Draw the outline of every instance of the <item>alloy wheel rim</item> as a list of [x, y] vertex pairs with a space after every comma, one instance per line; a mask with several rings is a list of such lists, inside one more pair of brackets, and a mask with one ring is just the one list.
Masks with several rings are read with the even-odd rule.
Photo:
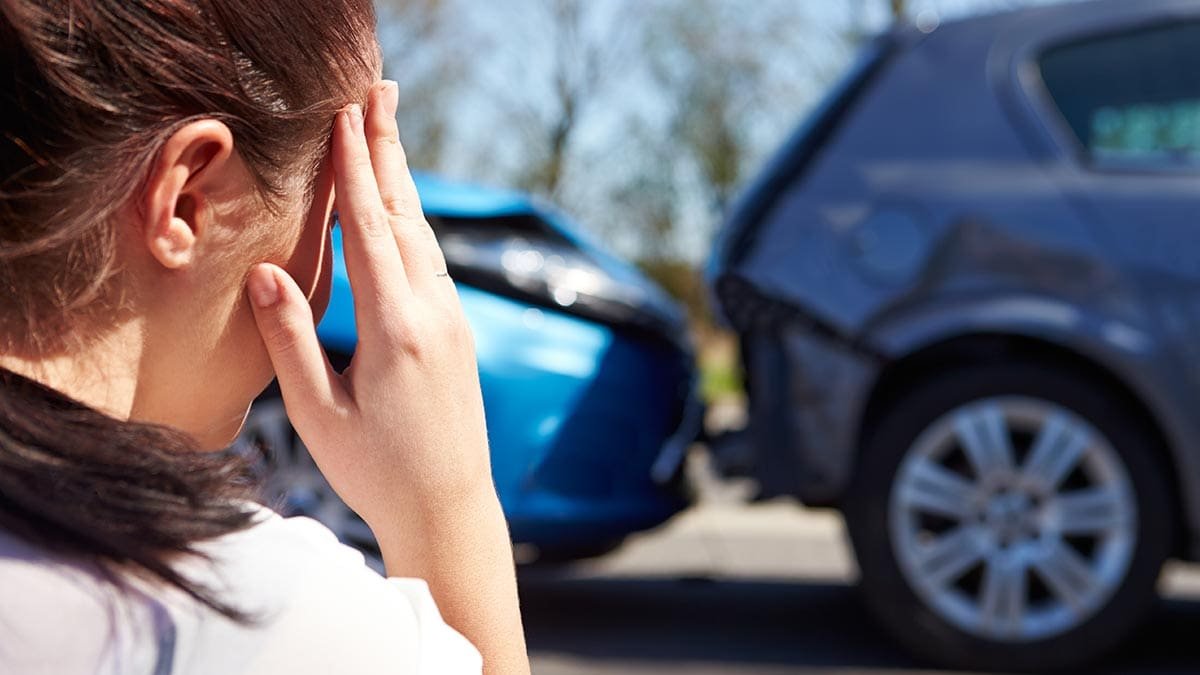
[[291, 425], [282, 402], [278, 398], [255, 402], [248, 415], [235, 448], [263, 458], [264, 493], [267, 503], [277, 507], [284, 516], [306, 516], [319, 521], [331, 530], [342, 542], [363, 552], [368, 565], [382, 572], [383, 567], [376, 540], [366, 523], [343, 502], [322, 475], [304, 444]]
[[899, 467], [889, 500], [889, 533], [896, 559], [907, 582], [926, 605], [955, 627], [982, 638], [1003, 642], [1026, 642], [1051, 638], [1077, 627], [1094, 615], [1120, 586], [1130, 566], [1136, 541], [1137, 505], [1126, 467], [1110, 442], [1089, 421], [1050, 401], [1026, 397], [993, 397], [960, 406], [935, 421], [912, 444]]

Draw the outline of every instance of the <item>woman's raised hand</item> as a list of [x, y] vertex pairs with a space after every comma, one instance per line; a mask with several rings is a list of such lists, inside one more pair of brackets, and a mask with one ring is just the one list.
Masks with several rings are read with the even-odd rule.
[[380, 82], [369, 91], [365, 115], [357, 104], [339, 112], [334, 125], [332, 149], [336, 197], [347, 269], [353, 292], [358, 345], [351, 364], [342, 375], [334, 371], [319, 345], [309, 304], [294, 280], [280, 268], [266, 263], [257, 266], [248, 277], [248, 292], [293, 425], [332, 487], [382, 538], [392, 523], [436, 509], [452, 509], [466, 501], [494, 497], [473, 340], [439, 246], [423, 213], [399, 138], [395, 115], [398, 94], [395, 82]]
[[425, 578], [445, 620], [474, 643], [482, 655], [486, 675], [528, 675], [529, 667], [520, 615], [510, 539], [491, 476], [482, 401], [472, 337], [440, 249], [422, 211], [399, 139], [395, 116], [398, 92], [394, 81], [373, 85], [368, 95], [366, 117], [357, 105], [339, 113], [334, 125], [332, 155], [345, 261], [353, 291], [358, 343], [351, 365], [340, 375], [333, 370], [319, 344], [309, 303], [293, 279], [281, 268], [265, 263], [253, 268], [246, 282], [256, 320], [277, 376], [290, 420], [332, 488], [368, 523], [377, 538], [389, 575]]

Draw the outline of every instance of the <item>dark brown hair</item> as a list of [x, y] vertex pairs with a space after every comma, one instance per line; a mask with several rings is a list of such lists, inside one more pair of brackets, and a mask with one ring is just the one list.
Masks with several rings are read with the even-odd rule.
[[[362, 95], [378, 68], [371, 0], [0, 0], [0, 352], [36, 358], [61, 352], [122, 311], [115, 217], [138, 193], [161, 144], [188, 121], [210, 117], [225, 122], [268, 208], [295, 185], [308, 185], [327, 149], [334, 111]], [[50, 550], [95, 562], [116, 578], [121, 570], [163, 581], [232, 616], [237, 612], [172, 569], [174, 557], [196, 553], [195, 542], [246, 527], [251, 521], [243, 500], [254, 493], [244, 462], [232, 454], [199, 453], [193, 440], [176, 430], [112, 418], [24, 377], [0, 369], [0, 527]]]

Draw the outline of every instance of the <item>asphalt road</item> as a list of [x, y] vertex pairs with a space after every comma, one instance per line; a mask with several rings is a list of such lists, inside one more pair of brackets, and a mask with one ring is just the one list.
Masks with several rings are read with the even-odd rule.
[[[856, 675], [942, 672], [911, 659], [878, 629], [861, 605], [853, 581], [857, 574], [846, 546], [840, 519], [833, 513], [806, 511], [788, 502], [749, 506], [740, 503], [739, 486], [709, 484], [701, 505], [658, 531], [637, 537], [608, 557], [567, 568], [522, 568], [520, 580], [525, 619], [535, 675], [770, 674], [786, 673]], [[1200, 673], [1200, 567], [1175, 565], [1163, 577], [1164, 600], [1147, 627], [1105, 662], [1104, 673], [1136, 674]]]

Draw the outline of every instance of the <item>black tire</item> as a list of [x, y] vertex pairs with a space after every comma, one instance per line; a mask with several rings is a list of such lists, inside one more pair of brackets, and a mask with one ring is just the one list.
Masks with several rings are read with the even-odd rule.
[[[861, 573], [860, 589], [869, 608], [897, 639], [920, 657], [955, 668], [1038, 672], [1076, 667], [1093, 661], [1115, 646], [1138, 626], [1155, 601], [1155, 585], [1163, 563], [1171, 551], [1174, 534], [1171, 488], [1152, 429], [1128, 409], [1127, 400], [1079, 374], [1040, 364], [1013, 363], [969, 366], [932, 376], [898, 397], [864, 439], [856, 474], [843, 509]], [[894, 554], [888, 522], [888, 510], [893, 481], [903, 458], [922, 431], [946, 413], [966, 403], [991, 396], [1025, 396], [1051, 401], [1076, 413], [1105, 435], [1126, 467], [1135, 496], [1138, 514], [1133, 553], [1125, 578], [1109, 598], [1089, 619], [1063, 633], [1036, 642], [992, 641], [957, 628], [924, 603], [906, 581]]]

